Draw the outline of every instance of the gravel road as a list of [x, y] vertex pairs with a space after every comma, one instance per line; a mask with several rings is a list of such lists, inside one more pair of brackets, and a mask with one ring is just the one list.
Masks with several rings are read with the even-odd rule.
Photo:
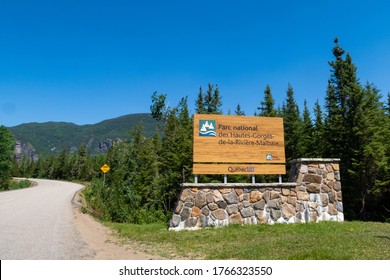
[[94, 257], [94, 252], [81, 238], [74, 224], [72, 201], [75, 194], [83, 186], [78, 184], [65, 182], [33, 179], [37, 182], [37, 186], [25, 189], [12, 191], [0, 192], [0, 259], [5, 260], [47, 260], [70, 259], [90, 259]]

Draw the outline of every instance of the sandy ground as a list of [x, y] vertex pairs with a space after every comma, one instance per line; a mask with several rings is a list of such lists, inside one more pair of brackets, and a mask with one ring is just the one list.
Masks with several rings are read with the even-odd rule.
[[138, 245], [125, 244], [121, 244], [121, 241], [116, 237], [114, 232], [109, 228], [103, 225], [88, 214], [84, 214], [80, 211], [81, 207], [79, 193], [77, 193], [73, 200], [74, 209], [73, 211], [75, 225], [81, 237], [84, 241], [94, 252], [92, 259], [99, 260], [155, 260], [164, 259], [161, 257], [148, 254], [141, 251], [140, 250]]

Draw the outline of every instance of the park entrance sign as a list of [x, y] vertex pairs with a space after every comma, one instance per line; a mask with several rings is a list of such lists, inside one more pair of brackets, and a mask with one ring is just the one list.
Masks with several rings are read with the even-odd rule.
[[200, 114], [194, 114], [194, 138], [193, 161], [194, 159], [193, 172], [195, 175], [208, 174], [286, 174], [285, 161], [283, 118], [259, 117], [231, 116]]

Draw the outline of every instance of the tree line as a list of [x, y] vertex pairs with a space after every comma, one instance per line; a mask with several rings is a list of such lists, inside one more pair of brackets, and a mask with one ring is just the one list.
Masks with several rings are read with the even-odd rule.
[[[284, 117], [285, 149], [287, 163], [293, 159], [304, 157], [341, 158], [341, 174], [345, 217], [350, 220], [356, 219], [390, 221], [390, 95], [387, 95], [387, 103], [383, 102], [379, 89], [373, 84], [369, 83], [362, 85], [357, 76], [357, 69], [352, 60], [351, 55], [343, 50], [336, 39], [332, 51], [334, 58], [329, 64], [330, 74], [323, 109], [318, 100], [311, 111], [305, 102], [302, 111], [295, 100], [293, 86], [288, 83], [285, 99], [281, 106], [276, 107], [272, 93], [271, 86], [267, 84], [254, 116]], [[77, 154], [70, 155], [65, 149], [59, 156], [42, 158], [35, 163], [25, 160], [19, 163], [5, 164], [12, 154], [1, 152], [10, 148], [11, 137], [3, 126], [0, 130], [0, 166], [8, 166], [0, 168], [1, 188], [6, 189], [7, 181], [3, 179], [11, 175], [85, 181], [91, 182], [84, 192], [90, 211], [99, 218], [109, 221], [136, 223], [148, 223], [167, 220], [170, 216], [180, 190], [180, 184], [184, 182], [192, 182], [192, 154], [193, 120], [188, 108], [188, 98], [184, 96], [174, 108], [167, 105], [167, 95], [155, 92], [152, 96], [151, 116], [160, 122], [152, 138], [144, 138], [142, 123], [132, 130], [130, 142], [116, 142], [106, 155], [89, 156], [85, 144], [80, 148]], [[205, 92], [201, 86], [195, 102], [195, 113], [208, 114], [222, 114], [222, 98], [218, 86], [209, 83]], [[106, 178], [106, 184], [103, 189], [102, 175], [99, 169], [106, 162], [111, 168]], [[199, 178], [204, 182], [222, 181], [221, 176], [203, 176]], [[229, 181], [249, 180], [248, 176], [229, 176]], [[233, 115], [246, 115], [238, 103]], [[265, 181], [274, 180], [273, 176], [258, 176], [257, 181]]]

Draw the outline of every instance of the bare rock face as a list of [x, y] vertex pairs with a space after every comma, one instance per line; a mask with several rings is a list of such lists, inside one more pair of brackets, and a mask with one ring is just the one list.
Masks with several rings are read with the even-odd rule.
[[14, 148], [15, 157], [17, 162], [19, 162], [24, 158], [26, 158], [31, 161], [34, 162], [38, 161], [38, 155], [34, 147], [29, 143], [25, 143], [19, 140], [17, 140], [15, 145]]

